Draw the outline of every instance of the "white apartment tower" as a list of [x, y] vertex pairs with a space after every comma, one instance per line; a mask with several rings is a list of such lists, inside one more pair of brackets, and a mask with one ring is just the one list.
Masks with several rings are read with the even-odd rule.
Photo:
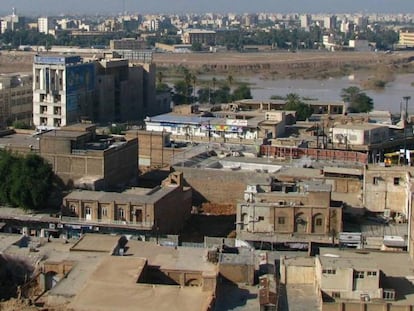
[[40, 33], [49, 34], [49, 31], [51, 27], [51, 22], [49, 18], [47, 17], [42, 17], [38, 18], [38, 30]]
[[80, 56], [35, 56], [33, 67], [33, 124], [39, 128], [55, 128], [75, 123], [80, 121], [81, 116], [87, 115], [93, 105], [95, 85], [95, 67], [94, 63], [82, 63]]
[[301, 28], [308, 29], [309, 29], [310, 26], [312, 21], [311, 16], [312, 15], [306, 14], [300, 16], [300, 24]]
[[325, 16], [324, 19], [324, 28], [327, 30], [334, 30], [336, 27], [337, 20], [336, 16], [332, 15], [334, 16]]

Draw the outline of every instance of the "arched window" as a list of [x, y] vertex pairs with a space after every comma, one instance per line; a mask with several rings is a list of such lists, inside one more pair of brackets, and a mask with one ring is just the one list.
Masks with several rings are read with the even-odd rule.
[[318, 233], [322, 234], [325, 233], [325, 225], [324, 216], [320, 213], [313, 215], [312, 228], [313, 226], [313, 233]]
[[295, 216], [295, 232], [300, 233], [306, 233], [307, 231], [307, 220], [306, 216], [302, 213], [300, 213]]
[[125, 213], [123, 208], [119, 208], [118, 211], [118, 219], [120, 220], [124, 220], [125, 218]]

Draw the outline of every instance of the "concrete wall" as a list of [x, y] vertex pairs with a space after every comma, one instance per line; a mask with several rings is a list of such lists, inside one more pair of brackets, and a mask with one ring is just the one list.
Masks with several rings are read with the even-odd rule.
[[[342, 227], [342, 208], [337, 208], [306, 206], [287, 206], [265, 205], [259, 203], [240, 203], [237, 207], [237, 232], [245, 231], [249, 232], [272, 233], [290, 233], [323, 234], [328, 235], [333, 228], [336, 232], [340, 232]], [[277, 200], [273, 202], [277, 204]], [[298, 222], [299, 218], [302, 222]]]
[[252, 285], [254, 284], [254, 273], [255, 269], [253, 265], [243, 264], [220, 264], [219, 267], [219, 272], [221, 276], [234, 283], [242, 283]]
[[166, 147], [170, 142], [170, 133], [165, 132], [161, 132], [149, 131], [137, 130], [139, 131], [129, 131], [125, 134], [127, 139], [138, 138], [139, 144], [139, 166], [160, 166], [169, 165], [174, 156], [182, 152], [180, 149]]
[[[384, 168], [370, 169], [366, 170], [364, 184], [364, 203], [367, 210], [377, 212], [382, 212], [386, 209], [390, 209], [391, 211], [404, 213], [407, 216], [407, 188], [408, 176], [406, 171], [399, 168], [395, 169], [391, 167], [389, 168]], [[398, 184], [395, 184], [397, 180], [398, 178]]]
[[414, 306], [408, 305], [396, 305], [389, 303], [383, 302], [385, 303], [372, 303], [350, 302], [338, 302], [328, 303], [324, 302], [322, 305], [322, 311], [412, 311]]
[[171, 193], [155, 203], [154, 208], [154, 220], [159, 227], [161, 233], [178, 233], [183, 227], [186, 221], [191, 215], [192, 203], [192, 192], [191, 188], [183, 188], [182, 186], [177, 188], [177, 190]]
[[303, 266], [281, 266], [281, 282], [285, 284], [314, 284], [315, 280], [315, 267]]
[[119, 185], [124, 185], [130, 182], [134, 182], [137, 176], [138, 172], [138, 139], [133, 139], [128, 141], [124, 144], [118, 147], [112, 148], [105, 150], [104, 155], [103, 167], [104, 171], [105, 187], [111, 187]]
[[230, 171], [207, 169], [201, 169], [176, 166], [173, 168], [184, 173], [184, 178], [187, 184], [193, 188], [193, 199], [196, 204], [207, 202], [222, 204], [235, 204], [236, 201], [243, 199], [246, 186], [252, 178], [267, 176], [269, 174], [250, 172]]

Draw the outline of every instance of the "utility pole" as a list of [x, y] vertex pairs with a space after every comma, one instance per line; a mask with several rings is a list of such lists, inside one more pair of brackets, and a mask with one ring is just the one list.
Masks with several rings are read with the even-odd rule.
[[408, 115], [408, 101], [412, 98], [409, 96], [404, 96], [403, 99], [404, 100], [406, 105], [405, 109], [404, 124], [404, 165], [406, 165], [408, 161], [409, 156], [407, 156], [407, 133]]

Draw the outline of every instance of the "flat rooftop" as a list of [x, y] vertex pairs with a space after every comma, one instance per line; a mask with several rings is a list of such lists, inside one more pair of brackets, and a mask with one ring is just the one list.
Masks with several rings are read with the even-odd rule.
[[70, 250], [73, 251], [80, 251], [101, 252], [105, 252], [109, 254], [113, 251], [117, 244], [121, 236], [106, 235], [96, 234], [86, 234], [77, 242], [75, 244]]
[[315, 265], [315, 258], [313, 257], [308, 257], [295, 256], [291, 257], [286, 257], [284, 258], [284, 262], [286, 266], [295, 266], [310, 267], [314, 267]]
[[171, 270], [184, 270], [215, 273], [217, 266], [214, 264], [207, 261], [206, 258], [207, 254], [205, 248], [178, 247], [176, 248], [163, 246], [135, 240], [128, 241], [126, 255], [131, 256], [145, 258], [148, 260], [148, 264], [154, 266], [158, 266], [162, 269]]
[[363, 130], [369, 130], [386, 127], [385, 125], [366, 123], [362, 123], [364, 124], [334, 124], [336, 125], [332, 128], [342, 129], [346, 129]]
[[[71, 302], [69, 307], [78, 310], [141, 310], [180, 311], [205, 310], [210, 303], [214, 293], [210, 291], [203, 292], [201, 287], [185, 287], [170, 285], [160, 285], [137, 283], [145, 265], [156, 266], [160, 269], [171, 270], [195, 271], [217, 274], [217, 265], [207, 262], [204, 249], [180, 247], [176, 248], [160, 246], [146, 242], [131, 240], [127, 243], [125, 256], [107, 256], [102, 259], [96, 269], [92, 272], [82, 288]], [[102, 249], [110, 250], [112, 244], [118, 240], [120, 236], [110, 236], [95, 234], [86, 234], [80, 242], [78, 248], [98, 251]]]
[[83, 131], [69, 130], [65, 130], [62, 129], [58, 130], [53, 130], [46, 132], [42, 134], [41, 135], [45, 137], [58, 137], [71, 138], [75, 138], [88, 134], [87, 132]]
[[0, 148], [2, 147], [6, 148], [13, 147], [26, 148], [30, 149], [31, 148], [34, 150], [39, 150], [39, 142], [38, 138], [31, 135], [23, 134], [11, 134], [4, 136], [0, 137]]
[[212, 292], [203, 292], [200, 287], [186, 287], [167, 285], [163, 285], [141, 284], [137, 283], [138, 279], [147, 260], [142, 258], [119, 256], [111, 256], [104, 259], [91, 276], [86, 284], [70, 304], [69, 309], [79, 310], [78, 311], [88, 310], [102, 311], [123, 310], [140, 311], [138, 310], [181, 311], [206, 310], [213, 296]]
[[358, 250], [326, 248], [320, 248], [320, 257], [323, 267], [348, 267], [358, 269], [364, 268], [369, 269], [375, 269], [377, 268], [383, 272], [385, 276], [382, 286], [385, 288], [391, 288], [396, 290], [397, 296], [397, 300], [393, 304], [401, 305], [414, 304], [414, 287], [413, 283], [414, 277], [414, 263], [407, 252], [389, 252], [365, 250]]
[[76, 190], [67, 195], [64, 199], [69, 200], [78, 200], [97, 201], [107, 203], [113, 202], [122, 203], [154, 203], [163, 197], [175, 190], [178, 186], [171, 185], [152, 189], [150, 188], [136, 188], [127, 190], [121, 193], [117, 192], [92, 191], [88, 190]]

